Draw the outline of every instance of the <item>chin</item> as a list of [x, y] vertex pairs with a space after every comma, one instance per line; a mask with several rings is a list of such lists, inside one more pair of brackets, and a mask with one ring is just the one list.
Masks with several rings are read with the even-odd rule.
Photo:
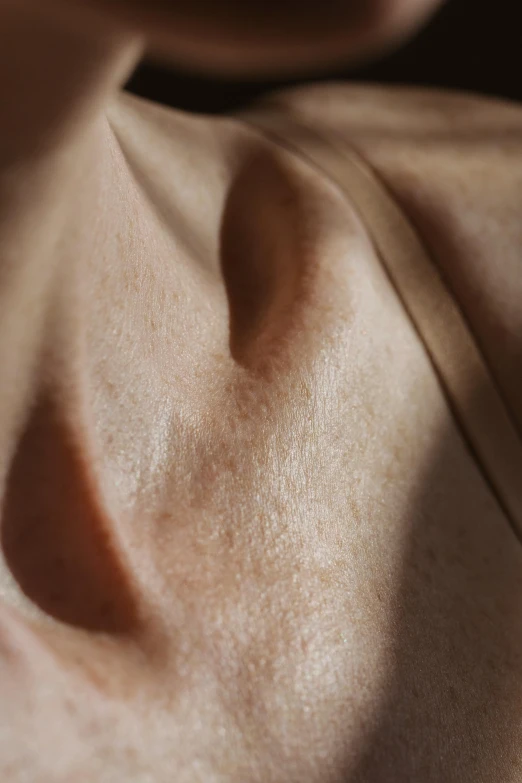
[[398, 44], [418, 27], [441, 0], [301, 0], [74, 0], [79, 3], [94, 5], [117, 16], [148, 35], [152, 50], [160, 56], [192, 69], [229, 75], [263, 76], [329, 67], [342, 62], [359, 61], [376, 55]]

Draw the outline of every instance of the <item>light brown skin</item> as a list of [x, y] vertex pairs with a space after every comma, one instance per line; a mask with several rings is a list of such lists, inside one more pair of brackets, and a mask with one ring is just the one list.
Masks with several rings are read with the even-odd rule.
[[420, 25], [441, 0], [322, 0], [320, 4], [312, 0], [284, 0], [277, 2], [262, 0], [195, 0], [189, 3], [167, 0], [73, 0], [75, 4], [107, 11], [116, 19], [123, 19], [147, 35], [152, 50], [190, 67], [205, 71], [211, 69], [213, 73], [256, 76], [269, 73], [276, 75], [286, 72], [317, 69], [339, 62], [359, 60], [396, 44]]
[[[78, 7], [2, 0], [0, 105], [9, 107], [0, 126], [0, 458], [3, 502], [0, 572], [0, 779], [48, 783], [106, 781], [200, 783], [361, 783], [522, 780], [521, 553], [515, 537], [461, 436], [423, 349], [392, 292], [366, 232], [348, 200], [316, 170], [236, 120], [196, 119], [117, 94], [155, 31], [144, 23]], [[517, 421], [522, 422], [520, 286], [522, 117], [520, 108], [463, 97], [338, 86], [301, 89], [278, 99], [318, 130], [338, 132], [368, 158], [416, 226], [466, 314]], [[202, 30], [190, 53], [177, 49], [177, 57], [203, 65], [203, 52], [213, 51], [213, 67], [238, 68], [244, 52], [226, 58]], [[387, 25], [379, 14], [364, 43], [348, 31], [353, 53], [372, 46]], [[299, 65], [324, 58], [300, 43]], [[258, 67], [267, 36], [246, 68]]]

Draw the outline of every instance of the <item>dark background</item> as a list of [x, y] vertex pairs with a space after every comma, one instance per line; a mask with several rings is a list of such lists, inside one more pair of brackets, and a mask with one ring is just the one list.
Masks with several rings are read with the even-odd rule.
[[[358, 68], [338, 69], [306, 81], [330, 79], [349, 79], [366, 82], [399, 83], [433, 86], [475, 91], [522, 101], [522, 0], [448, 0], [422, 32], [400, 50], [370, 65]], [[148, 63], [141, 66], [127, 85], [135, 93], [178, 108], [207, 113], [229, 111], [251, 100], [264, 91], [294, 83], [298, 80], [262, 82], [225, 82], [221, 80], [200, 77]]]

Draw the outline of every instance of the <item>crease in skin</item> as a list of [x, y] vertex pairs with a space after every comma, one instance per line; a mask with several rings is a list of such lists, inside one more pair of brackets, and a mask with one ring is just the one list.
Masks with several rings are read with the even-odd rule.
[[[354, 194], [360, 189], [364, 199], [359, 203], [359, 211], [367, 223], [371, 225], [372, 206], [381, 200], [378, 192], [382, 191], [391, 207], [388, 211], [395, 226], [395, 231], [388, 230], [387, 252], [382, 250], [382, 237], [376, 246], [380, 247], [382, 259], [389, 258], [393, 240], [402, 234], [401, 224], [407, 227], [407, 232], [413, 239], [416, 250], [414, 257], [426, 252], [429, 260], [425, 267], [433, 274], [431, 285], [417, 275], [424, 268], [419, 264], [410, 270], [411, 281], [416, 281], [417, 289], [413, 297], [411, 288], [407, 298], [403, 294], [404, 276], [400, 285], [392, 272], [390, 279], [429, 355], [451, 407], [471, 449], [501, 507], [509, 520], [513, 533], [520, 539], [520, 502], [518, 497], [516, 477], [521, 454], [518, 428], [504, 394], [490, 369], [489, 364], [466, 314], [462, 309], [457, 298], [448, 298], [447, 282], [433, 261], [425, 243], [424, 231], [419, 234], [415, 222], [405, 221], [400, 204], [388, 199], [392, 193], [367, 161], [365, 155], [346, 143], [342, 136], [331, 130], [327, 136], [317, 133], [298, 121], [289, 113], [285, 121], [293, 130], [290, 142], [279, 136], [277, 115], [267, 121], [262, 119], [260, 125], [262, 130], [306, 157], [314, 167], [318, 165], [346, 193], [352, 192], [355, 202], [360, 197]], [[441, 327], [439, 337], [435, 329], [428, 342], [423, 328], [419, 329], [419, 302], [423, 302], [424, 311], [441, 309], [440, 300], [435, 308], [432, 299], [440, 283], [447, 306], [450, 301], [458, 316], [446, 314], [446, 328], [458, 329], [453, 336], [453, 350], [445, 350], [445, 358], [441, 361], [441, 346], [438, 341], [445, 332]], [[332, 166], [324, 152], [332, 149], [343, 151], [347, 161], [355, 154], [355, 168], [351, 165], [352, 175], [361, 165], [362, 180], [357, 176], [353, 182], [339, 161]], [[365, 187], [360, 188], [371, 171], [370, 180], [380, 184], [373, 194], [373, 202], [364, 201]], [[490, 419], [489, 435], [484, 436], [487, 447], [478, 435], [482, 428], [476, 424], [481, 417]], [[462, 349], [463, 340], [467, 348], [468, 362], [455, 361], [458, 346]], [[493, 451], [503, 471], [492, 470], [492, 464], [486, 455]], [[476, 373], [488, 379], [479, 395], [476, 391]], [[247, 119], [255, 124], [255, 115], [247, 115]], [[325, 145], [325, 138], [336, 143]], [[389, 275], [388, 264], [384, 262], [383, 266]], [[374, 231], [374, 241], [380, 235]], [[438, 346], [435, 355], [433, 344]]]

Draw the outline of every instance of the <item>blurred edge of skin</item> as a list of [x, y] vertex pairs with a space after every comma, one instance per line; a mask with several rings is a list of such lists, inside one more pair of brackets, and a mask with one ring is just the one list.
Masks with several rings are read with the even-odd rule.
[[147, 36], [152, 56], [193, 70], [227, 77], [240, 75], [251, 77], [304, 72], [327, 68], [337, 63], [364, 60], [398, 45], [421, 25], [443, 0], [296, 0], [51, 0], [56, 3], [70, 6], [88, 6], [101, 12], [100, 18], [112, 19], [129, 28]]

